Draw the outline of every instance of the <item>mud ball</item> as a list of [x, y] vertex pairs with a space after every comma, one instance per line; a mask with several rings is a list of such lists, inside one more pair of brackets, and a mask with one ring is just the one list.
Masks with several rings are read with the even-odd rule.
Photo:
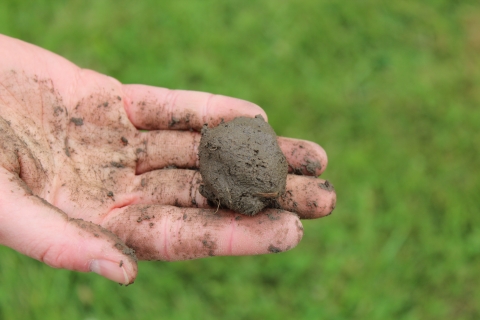
[[199, 150], [200, 172], [202, 176], [203, 183], [200, 187], [200, 193], [214, 205], [219, 205], [247, 215], [254, 215], [268, 206], [275, 206], [277, 199], [285, 192], [288, 169], [287, 161], [278, 144], [276, 134], [270, 125], [265, 121], [260, 114], [253, 118], [239, 117], [227, 123], [222, 123], [217, 127], [210, 129], [206, 126], [202, 129], [202, 135]]

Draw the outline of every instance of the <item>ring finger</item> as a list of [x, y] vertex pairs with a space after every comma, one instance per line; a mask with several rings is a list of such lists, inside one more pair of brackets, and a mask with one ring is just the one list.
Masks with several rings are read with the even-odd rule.
[[[135, 177], [131, 187], [128, 191], [130, 199], [135, 199], [129, 204], [153, 204], [170, 205], [178, 207], [187, 207], [210, 208], [206, 199], [199, 192], [199, 188], [202, 181], [199, 171], [193, 170], [169, 169], [151, 171]], [[328, 181], [312, 177], [292, 175], [288, 175], [287, 180], [286, 191], [284, 195], [278, 199], [279, 205], [285, 210], [297, 213], [301, 218], [308, 219], [318, 218], [330, 214], [335, 207], [336, 201], [336, 195], [332, 185]], [[125, 198], [120, 195], [119, 199]]]

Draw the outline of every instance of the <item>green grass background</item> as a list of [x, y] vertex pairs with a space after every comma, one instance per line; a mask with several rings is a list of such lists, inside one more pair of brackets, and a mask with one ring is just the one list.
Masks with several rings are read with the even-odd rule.
[[334, 183], [338, 197], [335, 213], [324, 219], [304, 222], [305, 235], [301, 244], [292, 251], [276, 255], [245, 257], [220, 257], [184, 262], [140, 262], [136, 284], [124, 288], [94, 275], [55, 270], [5, 248], [0, 248], [0, 319], [480, 319], [480, 190], [478, 164], [480, 157], [480, 7], [479, 1], [429, 0], [388, 0], [340, 1], [326, 0], [198, 1], [108, 0], [86, 1], [0, 1], [0, 32], [38, 45], [58, 53], [81, 66], [103, 72], [125, 82], [212, 92], [251, 100], [266, 109], [273, 127], [281, 135], [316, 141], [327, 150], [330, 164], [323, 176]]

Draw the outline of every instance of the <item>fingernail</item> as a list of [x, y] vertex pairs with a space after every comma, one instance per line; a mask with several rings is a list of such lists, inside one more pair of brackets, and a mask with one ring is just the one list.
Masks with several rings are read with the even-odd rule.
[[117, 262], [106, 260], [92, 260], [90, 264], [90, 270], [106, 278], [124, 285], [128, 285], [130, 282], [126, 271], [123, 266], [123, 261]]

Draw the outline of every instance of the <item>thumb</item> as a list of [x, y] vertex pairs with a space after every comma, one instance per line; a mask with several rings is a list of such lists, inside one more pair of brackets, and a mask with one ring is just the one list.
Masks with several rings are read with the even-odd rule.
[[137, 272], [137, 260], [133, 250], [128, 248], [117, 236], [96, 224], [79, 219], [69, 219], [66, 214], [43, 199], [33, 195], [29, 189], [16, 173], [11, 173], [0, 166], [0, 243], [55, 268], [60, 268], [84, 272], [92, 271], [111, 280], [127, 285], [134, 282]]

